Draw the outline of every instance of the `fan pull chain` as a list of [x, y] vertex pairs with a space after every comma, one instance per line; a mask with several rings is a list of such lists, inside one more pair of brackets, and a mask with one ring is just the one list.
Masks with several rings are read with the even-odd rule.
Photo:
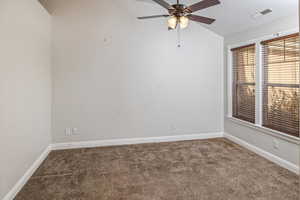
[[180, 48], [181, 46], [181, 39], [180, 35], [181, 37], [180, 32], [180, 28], [178, 23], [177, 28], [177, 35], [178, 43], [177, 47]]

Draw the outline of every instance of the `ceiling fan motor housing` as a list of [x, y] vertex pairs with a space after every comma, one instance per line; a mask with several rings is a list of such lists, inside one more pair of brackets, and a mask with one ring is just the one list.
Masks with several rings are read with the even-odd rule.
[[174, 16], [179, 17], [184, 16], [188, 13], [189, 13], [186, 6], [182, 4], [175, 4], [171, 6], [173, 7], [172, 8], [168, 10], [169, 14], [172, 16]]

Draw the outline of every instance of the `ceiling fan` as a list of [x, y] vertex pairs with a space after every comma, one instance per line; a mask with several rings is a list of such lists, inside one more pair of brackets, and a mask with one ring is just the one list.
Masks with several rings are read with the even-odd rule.
[[139, 17], [137, 18], [142, 20], [145, 19], [160, 18], [164, 17], [165, 18], [169, 18], [168, 21], [168, 28], [169, 30], [173, 30], [177, 28], [177, 27], [183, 29], [187, 27], [190, 20], [206, 24], [211, 24], [216, 20], [214, 19], [196, 15], [194, 15], [191, 13], [210, 7], [220, 4], [220, 0], [203, 0], [190, 6], [188, 6], [179, 3], [179, 0], [177, 0], [177, 4], [171, 5], [164, 0], [152, 0], [157, 3], [163, 7], [166, 8], [169, 14], [162, 15], [158, 15]]

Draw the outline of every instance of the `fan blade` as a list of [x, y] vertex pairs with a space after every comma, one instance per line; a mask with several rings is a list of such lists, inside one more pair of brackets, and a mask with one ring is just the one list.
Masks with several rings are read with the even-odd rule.
[[216, 20], [214, 19], [201, 16], [193, 15], [189, 15], [187, 16], [190, 20], [194, 21], [207, 24], [211, 24]]
[[220, 1], [218, 0], [204, 0], [200, 2], [199, 2], [188, 7], [187, 10], [191, 12], [191, 13], [196, 11], [200, 10], [213, 6], [220, 4]]
[[147, 19], [158, 18], [165, 17], [169, 17], [169, 15], [154, 15], [152, 16], [148, 16], [138, 17], [138, 19]]
[[157, 3], [163, 7], [167, 9], [168, 9], [168, 10], [173, 8], [170, 4], [163, 0], [152, 0]]

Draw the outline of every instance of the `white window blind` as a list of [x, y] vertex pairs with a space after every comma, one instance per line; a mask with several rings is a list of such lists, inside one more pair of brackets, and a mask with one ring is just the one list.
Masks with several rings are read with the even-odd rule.
[[244, 46], [232, 49], [233, 67], [233, 117], [241, 119], [253, 123], [255, 122], [255, 65], [256, 67], [255, 60], [255, 43], [250, 45]]
[[299, 33], [261, 42], [263, 46], [263, 67], [264, 71], [263, 94], [263, 126], [289, 134], [295, 136], [299, 137], [299, 85], [299, 59]]

